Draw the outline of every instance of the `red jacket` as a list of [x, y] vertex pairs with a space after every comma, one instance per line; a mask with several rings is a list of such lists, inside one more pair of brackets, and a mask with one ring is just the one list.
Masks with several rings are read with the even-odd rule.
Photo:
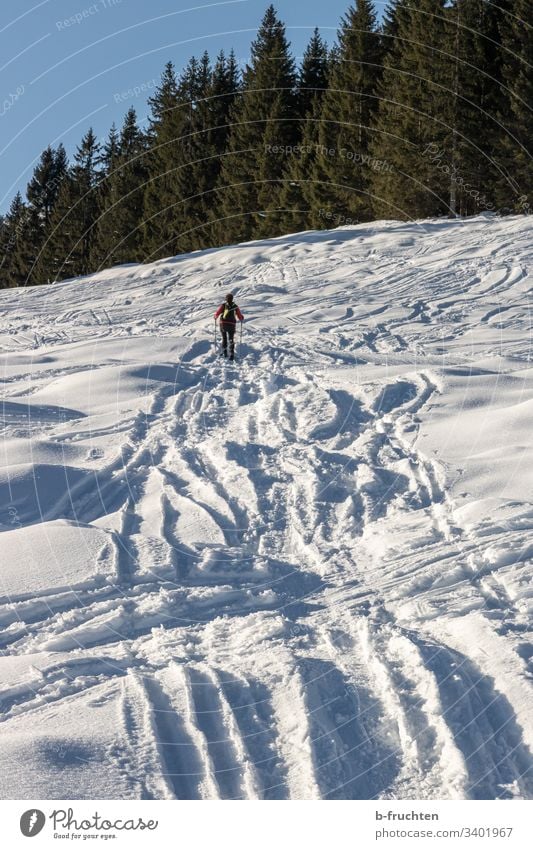
[[[225, 319], [221, 318], [221, 324], [232, 326], [236, 325], [235, 314], [240, 321], [244, 321], [244, 317], [239, 308], [236, 304], [233, 304], [234, 308], [232, 317]], [[215, 320], [222, 315], [227, 304], [223, 303], [217, 310], [215, 314]]]

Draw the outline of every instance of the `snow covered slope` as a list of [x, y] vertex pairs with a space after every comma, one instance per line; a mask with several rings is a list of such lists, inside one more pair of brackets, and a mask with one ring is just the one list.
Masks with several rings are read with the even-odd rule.
[[[51, 287], [0, 293], [0, 377], [3, 383], [0, 479], [0, 682], [0, 795], [4, 798], [533, 798], [533, 715], [531, 698], [533, 518], [533, 369], [531, 365], [532, 219], [486, 217], [471, 220], [382, 224], [303, 234], [161, 261], [148, 266], [126, 266]], [[246, 316], [240, 364], [224, 367], [213, 353], [213, 311], [231, 288]]]

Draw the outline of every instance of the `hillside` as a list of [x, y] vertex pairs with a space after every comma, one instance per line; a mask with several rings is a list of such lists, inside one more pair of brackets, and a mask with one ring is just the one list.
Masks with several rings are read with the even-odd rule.
[[[382, 222], [195, 253], [142, 266], [121, 266], [78, 281], [0, 293], [0, 348], [3, 433], [0, 473], [0, 648], [0, 791], [3, 798], [349, 798], [533, 798], [533, 715], [531, 709], [533, 514], [533, 369], [531, 365], [532, 219], [482, 216], [465, 221]], [[238, 364], [222, 365], [213, 351], [213, 312], [230, 289], [246, 316]]]

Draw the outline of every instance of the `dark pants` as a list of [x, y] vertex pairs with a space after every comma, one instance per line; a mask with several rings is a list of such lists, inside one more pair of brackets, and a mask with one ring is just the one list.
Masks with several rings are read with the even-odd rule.
[[229, 340], [229, 353], [230, 359], [234, 359], [234, 340], [236, 327], [235, 323], [221, 322], [220, 327], [222, 335], [223, 356], [227, 357], [228, 353], [228, 338]]

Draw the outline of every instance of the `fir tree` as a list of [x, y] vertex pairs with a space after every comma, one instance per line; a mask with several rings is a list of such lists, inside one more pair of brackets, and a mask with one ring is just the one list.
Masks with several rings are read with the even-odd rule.
[[66, 173], [68, 165], [65, 148], [61, 145], [55, 152], [50, 146], [43, 151], [39, 162], [34, 171], [32, 178], [28, 184], [26, 194], [28, 202], [36, 211], [41, 219], [44, 229], [48, 228], [52, 211], [58, 196], [61, 183]]
[[202, 58], [195, 107], [192, 112], [188, 128], [187, 147], [184, 151], [184, 163], [177, 174], [180, 202], [177, 208], [177, 224], [180, 235], [180, 249], [186, 252], [209, 246], [213, 238], [210, 223], [212, 219], [213, 192], [220, 174], [221, 158], [226, 146], [229, 129], [229, 115], [238, 87], [238, 70], [233, 53], [227, 60], [223, 52], [218, 55], [212, 72], [206, 55]]
[[120, 136], [112, 129], [105, 151], [104, 160], [107, 164], [108, 172], [100, 184], [102, 190], [99, 199], [99, 217], [93, 242], [92, 260], [95, 267], [113, 264], [138, 261], [141, 257], [141, 252], [144, 192], [148, 172], [145, 161], [146, 144], [144, 136], [138, 127], [135, 110], [130, 108], [125, 118]]
[[287, 160], [283, 186], [280, 196], [280, 203], [281, 209], [279, 216], [281, 232], [300, 232], [317, 226], [314, 210], [315, 194], [316, 189], [313, 183], [313, 171], [316, 166], [317, 154], [319, 147], [319, 133], [321, 109], [320, 99], [317, 98], [310, 113], [302, 121], [302, 135], [299, 143]]
[[148, 172], [144, 201], [143, 258], [149, 261], [177, 253], [179, 249], [175, 225], [176, 181], [176, 171], [180, 164], [180, 142], [184, 123], [178, 86], [173, 65], [170, 61], [165, 68], [160, 85], [148, 102], [151, 109], [148, 134], [149, 152], [147, 159]]
[[424, 217], [449, 213], [451, 164], [440, 166], [434, 160], [435, 152], [452, 150], [454, 99], [453, 92], [455, 66], [452, 60], [450, 16], [446, 12], [444, 0], [399, 0], [389, 12], [394, 19], [392, 30], [396, 34], [385, 57], [383, 77], [379, 88], [380, 100], [373, 141], [370, 150], [376, 164], [372, 172], [373, 203], [376, 214], [388, 217]]
[[181, 136], [179, 141], [180, 155], [180, 164], [176, 171], [175, 180], [176, 189], [174, 214], [178, 248], [180, 252], [193, 250], [197, 242], [199, 228], [206, 222], [203, 195], [208, 181], [209, 161], [209, 153], [206, 147], [206, 134], [210, 121], [208, 96], [212, 75], [210, 60], [208, 54], [204, 54], [199, 62], [193, 56], [180, 79], [179, 88], [182, 116]]
[[229, 131], [229, 120], [236, 97], [240, 89], [240, 74], [233, 49], [227, 58], [222, 50], [218, 55], [214, 67], [208, 95], [209, 109], [209, 142], [218, 154], [215, 166], [217, 170], [217, 177], [220, 170], [220, 159], [226, 148]]
[[91, 254], [91, 264], [96, 269], [101, 266], [108, 254], [110, 244], [115, 244], [118, 239], [118, 233], [114, 234], [116, 238], [113, 241], [113, 235], [114, 222], [107, 215], [109, 209], [113, 207], [116, 198], [111, 198], [114, 193], [113, 175], [118, 164], [120, 148], [120, 138], [119, 133], [113, 121], [106, 141], [103, 145], [98, 158], [98, 164], [101, 169], [101, 177], [97, 189], [97, 197], [98, 217], [95, 235], [92, 245]]
[[0, 263], [0, 288], [8, 288], [23, 285], [26, 280], [26, 269], [21, 270], [18, 259], [20, 247], [24, 234], [27, 216], [27, 210], [20, 192], [17, 192], [10, 205], [9, 210], [3, 220], [0, 246], [1, 250]]
[[309, 43], [304, 52], [298, 78], [298, 113], [303, 118], [313, 113], [316, 102], [320, 102], [328, 84], [329, 56], [328, 49], [319, 32], [318, 28], [315, 29]]
[[115, 123], [113, 123], [110, 130], [106, 141], [102, 148], [101, 154], [99, 158], [99, 163], [103, 168], [103, 175], [107, 175], [111, 174], [116, 166], [120, 153], [120, 136]]
[[144, 215], [143, 202], [145, 183], [148, 175], [146, 155], [147, 149], [147, 139], [138, 126], [136, 112], [131, 107], [126, 115], [120, 136], [118, 165], [116, 170], [119, 187], [120, 204], [118, 210], [120, 241], [115, 254], [116, 261], [131, 262], [140, 258], [142, 232], [141, 227]]
[[300, 117], [299, 132], [299, 143], [292, 154], [286, 157], [286, 166], [283, 176], [283, 184], [280, 195], [280, 208], [279, 219], [280, 232], [291, 232], [302, 231], [312, 226], [312, 195], [309, 184], [318, 144], [318, 125], [322, 100], [327, 90], [329, 73], [332, 66], [331, 54], [316, 28], [304, 53], [298, 79], [298, 113]]
[[47, 282], [40, 260], [41, 248], [44, 234], [42, 221], [34, 206], [25, 205], [22, 224], [13, 257], [13, 271], [18, 281], [16, 285], [28, 286]]
[[[9, 238], [8, 233], [8, 226], [6, 216], [0, 214], [0, 262], [5, 253], [5, 247], [7, 244]], [[0, 289], [4, 288], [2, 280], [2, 273], [0, 269]]]
[[335, 221], [370, 220], [372, 213], [369, 186], [371, 173], [367, 162], [373, 118], [377, 108], [377, 90], [381, 74], [382, 56], [382, 45], [373, 4], [367, 0], [358, 0], [342, 21], [338, 36], [339, 44], [330, 76], [330, 85], [323, 99], [315, 145], [316, 152], [312, 162], [311, 178], [306, 191], [312, 211], [312, 220], [317, 227], [331, 226], [332, 215]]
[[502, 41], [502, 55], [503, 75], [508, 97], [501, 111], [500, 118], [505, 134], [502, 139], [500, 160], [505, 175], [499, 180], [496, 191], [498, 203], [503, 209], [529, 213], [533, 208], [533, 154], [532, 150], [533, 128], [533, 27], [531, 23], [531, 0], [513, 0], [508, 6], [508, 13], [502, 15], [500, 22]]
[[58, 197], [50, 220], [50, 234], [43, 249], [43, 262], [48, 270], [51, 279], [61, 279], [65, 277], [87, 274], [91, 271], [91, 257], [95, 226], [98, 216], [98, 204], [97, 189], [101, 174], [98, 167], [99, 157], [99, 145], [93, 131], [89, 129], [76, 152], [73, 163], [62, 182]]
[[384, 56], [395, 47], [395, 41], [399, 34], [400, 28], [400, 20], [402, 15], [402, 11], [405, 4], [404, 0], [390, 0], [389, 4], [385, 8], [383, 14], [383, 19], [381, 25], [381, 32]]
[[26, 194], [28, 202], [27, 214], [22, 236], [17, 250], [19, 267], [25, 267], [27, 282], [32, 284], [46, 282], [49, 277], [42, 252], [50, 231], [52, 214], [56, 204], [62, 184], [68, 170], [68, 162], [64, 146], [60, 145], [56, 151], [49, 146], [42, 154], [27, 188]]
[[456, 0], [449, 13], [452, 23], [450, 40], [454, 63], [452, 100], [453, 104], [451, 151], [442, 153], [435, 161], [440, 163], [443, 156], [452, 161], [452, 170], [450, 182], [450, 212], [466, 215], [494, 208], [494, 189], [501, 176], [501, 167], [498, 162], [502, 136], [501, 111], [506, 99], [502, 82], [502, 55], [498, 23], [502, 13], [502, 8], [479, 0]]
[[37, 279], [35, 269], [39, 248], [42, 238], [42, 223], [35, 208], [24, 203], [22, 196], [19, 191], [15, 196], [5, 217], [0, 235], [0, 288], [32, 285], [43, 281]]
[[221, 242], [247, 240], [256, 235], [272, 235], [278, 231], [279, 225], [276, 217], [286, 150], [294, 145], [298, 137], [295, 88], [296, 80], [294, 61], [290, 55], [284, 27], [271, 5], [265, 14], [256, 39], [252, 44], [250, 64], [246, 66], [243, 77], [243, 89], [235, 104], [231, 117], [232, 125], [227, 152], [223, 159], [216, 209], [219, 219], [214, 229]]

